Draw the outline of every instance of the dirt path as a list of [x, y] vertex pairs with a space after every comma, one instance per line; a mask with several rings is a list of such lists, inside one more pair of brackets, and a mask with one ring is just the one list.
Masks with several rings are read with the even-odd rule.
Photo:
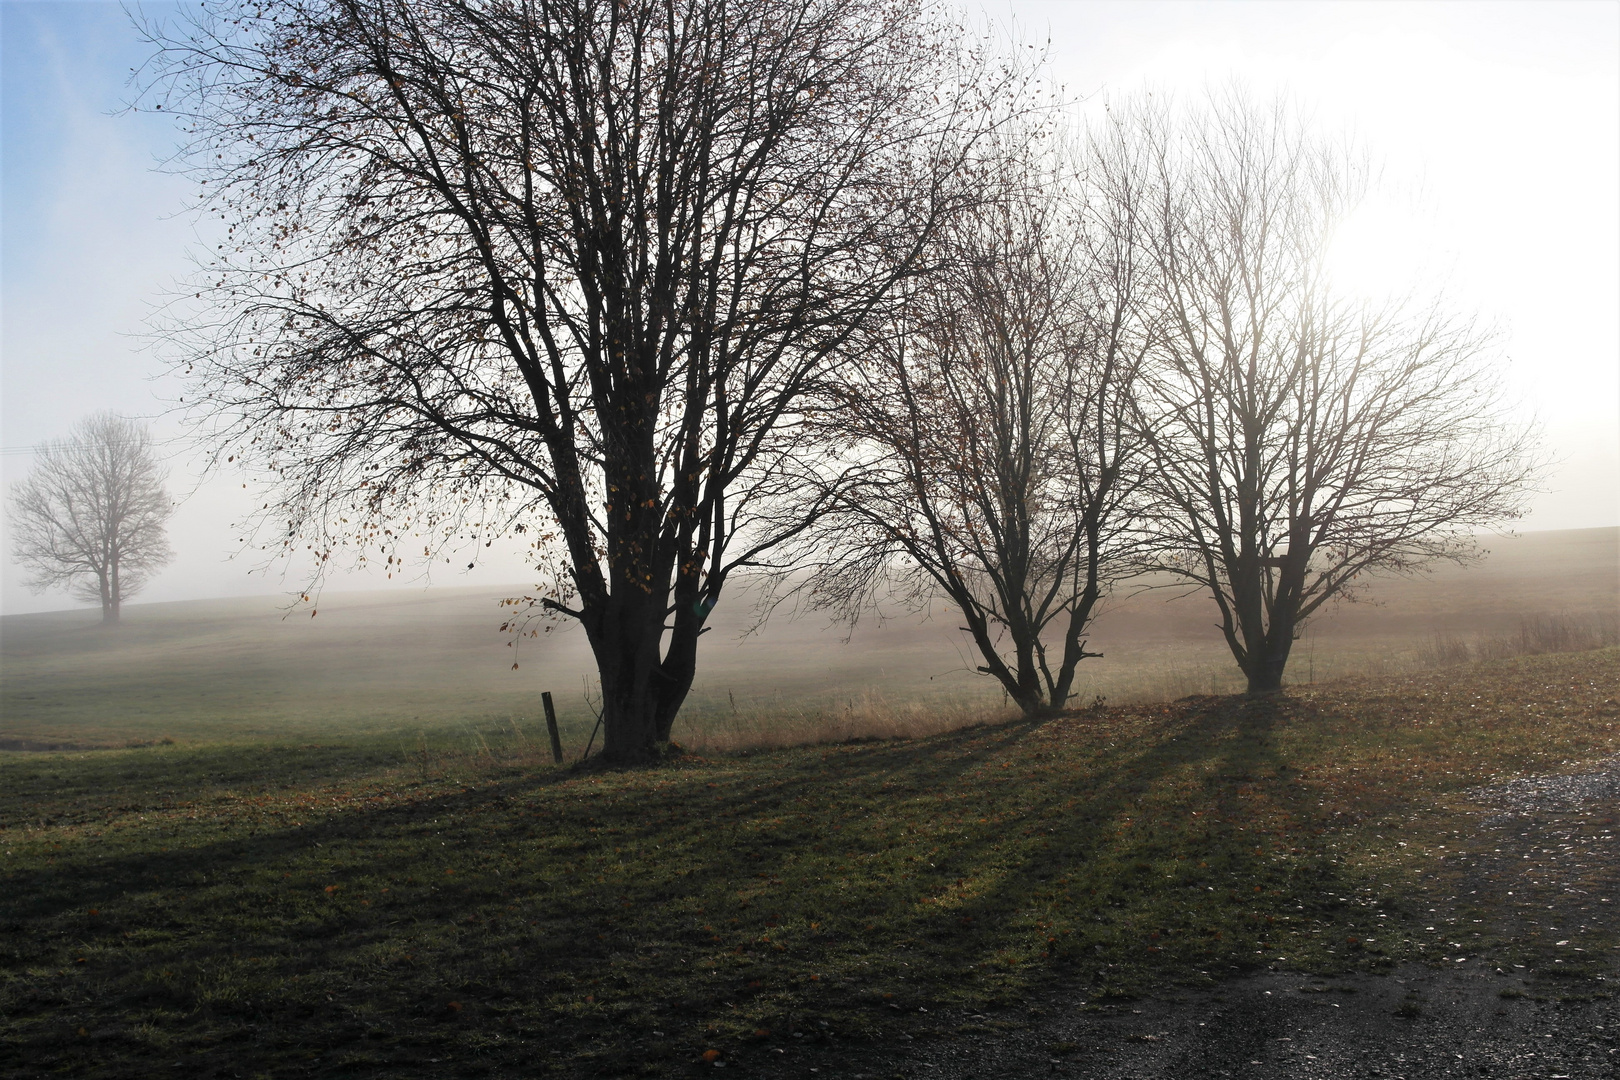
[[801, 1036], [793, 1047], [728, 1062], [734, 1073], [851, 1078], [931, 1077], [943, 1080], [1001, 1077], [1054, 1077], [1117, 1080], [1203, 1078], [1523, 1078], [1605, 1080], [1620, 1076], [1620, 1005], [1609, 992], [1620, 978], [1620, 850], [1615, 836], [1620, 815], [1620, 758], [1573, 775], [1527, 778], [1470, 792], [1458, 841], [1426, 890], [1437, 962], [1404, 965], [1389, 974], [1325, 978], [1269, 969], [1204, 990], [1123, 1004], [1098, 1004], [1062, 991], [1016, 1010], [940, 1018], [945, 1037], [884, 1047], [840, 1043], [836, 1036]]

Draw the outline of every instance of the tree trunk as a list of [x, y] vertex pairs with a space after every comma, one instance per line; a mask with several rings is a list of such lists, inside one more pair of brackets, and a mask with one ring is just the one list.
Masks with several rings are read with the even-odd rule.
[[620, 764], [632, 764], [651, 760], [656, 754], [656, 695], [652, 687], [657, 665], [638, 664], [621, 656], [609, 658], [599, 656], [598, 664], [602, 687], [602, 715], [603, 743], [601, 753], [604, 760]]
[[602, 694], [603, 757], [610, 762], [627, 764], [650, 760], [655, 754], [658, 673], [663, 620], [663, 604], [656, 603], [652, 594], [631, 587], [617, 591], [606, 600], [604, 614], [586, 629], [598, 668]]
[[1272, 624], [1263, 636], [1257, 649], [1251, 653], [1244, 668], [1248, 681], [1247, 693], [1251, 694], [1268, 693], [1280, 689], [1293, 642], [1296, 622], [1292, 615], [1282, 616], [1274, 613]]
[[1026, 718], [1036, 718], [1048, 710], [1048, 703], [1040, 684], [1040, 677], [1033, 665], [1033, 661], [1020, 665], [1017, 670], [1007, 667], [994, 653], [986, 653], [985, 658], [992, 663], [978, 666], [980, 672], [995, 677], [1011, 700], [1017, 705]]
[[1272, 692], [1281, 688], [1283, 672], [1286, 662], [1286, 654], [1282, 659], [1264, 658], [1256, 661], [1250, 665], [1250, 670], [1246, 673], [1248, 677], [1247, 693], [1252, 695]]
[[603, 759], [618, 764], [638, 764], [658, 759], [695, 676], [697, 638], [701, 627], [695, 619], [677, 619], [665, 654], [663, 647], [665, 609], [661, 598], [643, 594], [630, 602], [612, 601], [613, 612], [590, 637], [602, 688]]
[[1049, 710], [1044, 695], [1037, 692], [1020, 697], [1015, 695], [1014, 699], [1024, 717], [1030, 719], [1038, 718]]
[[1088, 546], [1089, 556], [1087, 582], [1071, 611], [1064, 635], [1064, 653], [1057, 680], [1052, 688], [1049, 703], [1052, 711], [1059, 711], [1065, 706], [1071, 692], [1075, 672], [1078, 665], [1085, 658], [1102, 656], [1085, 651], [1083, 636], [1090, 623], [1092, 612], [1102, 592], [1097, 571], [1098, 561], [1098, 546], [1094, 534]]
[[120, 615], [117, 577], [115, 568], [110, 577], [105, 573], [100, 576], [99, 587], [104, 626], [118, 625]]
[[655, 722], [655, 736], [657, 744], [666, 744], [670, 741], [673, 724], [690, 689], [695, 675], [697, 643], [702, 628], [697, 620], [688, 620], [678, 617], [663, 661], [659, 670]]
[[674, 671], [666, 670], [664, 663], [623, 662], [623, 651], [629, 651], [639, 658], [643, 651], [628, 641], [615, 662], [598, 661], [603, 697], [603, 759], [618, 764], [638, 764], [656, 760], [660, 755], [662, 745], [668, 743], [673, 723], [690, 689], [695, 666], [692, 662], [672, 664]]
[[638, 687], [632, 679], [609, 681], [610, 677], [604, 673], [602, 714], [603, 744], [600, 754], [604, 760], [619, 764], [632, 764], [651, 760], [655, 751], [654, 702], [644, 679]]
[[1032, 635], [1026, 636], [1021, 635], [1016, 647], [1017, 664], [1017, 689], [1014, 696], [1025, 716], [1033, 718], [1047, 711], [1047, 700], [1041, 684], [1041, 679], [1036, 660], [1036, 650]]
[[[1009, 696], [1018, 706], [1025, 718], [1036, 718], [1048, 710], [1048, 702], [1042, 688], [1040, 674], [1036, 667], [1035, 650], [1032, 643], [1027, 640], [1018, 640], [1015, 644], [1016, 669], [1010, 669], [1003, 665], [998, 668], [983, 668], [997, 676]], [[987, 660], [992, 656], [993, 652], [985, 652]]]

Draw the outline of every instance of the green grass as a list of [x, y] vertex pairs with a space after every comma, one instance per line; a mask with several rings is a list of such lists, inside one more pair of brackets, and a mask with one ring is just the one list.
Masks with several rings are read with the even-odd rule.
[[[1179, 983], [1205, 984], [1261, 964], [1327, 973], [1439, 957], [1423, 926], [1445, 902], [1470, 916], [1436, 850], [1460, 826], [1469, 788], [1507, 774], [1567, 769], [1620, 749], [1620, 651], [1497, 661], [1396, 680], [1350, 681], [1258, 700], [1224, 697], [1080, 712], [1039, 725], [1011, 721], [905, 741], [874, 741], [675, 761], [633, 772], [555, 769], [516, 733], [489, 729], [435, 741], [372, 737], [318, 744], [180, 745], [90, 753], [0, 755], [0, 1041], [39, 1071], [123, 1078], [185, 1061], [186, 1073], [429, 1076], [495, 1071], [589, 1076], [680, 1073], [713, 1049], [730, 1061], [760, 1060], [793, 1035], [926, 1036], [950, 1009], [1012, 1006], [1058, 979], [1095, 999]], [[1533, 961], [1534, 941], [1480, 944]]]
[[[498, 600], [523, 589], [438, 588], [322, 595], [315, 618], [307, 610], [288, 615], [272, 597], [130, 605], [116, 632], [98, 627], [98, 613], [86, 610], [0, 617], [0, 746], [107, 747], [133, 742], [316, 742], [363, 737], [467, 741], [478, 731], [537, 730], [539, 693], [553, 692], [570, 752], [583, 750], [595, 718], [585, 694], [596, 683], [589, 654], [577, 626], [513, 643], [497, 629], [510, 613]], [[1002, 708], [1000, 688], [981, 675], [950, 613], [867, 620], [850, 632], [813, 613], [796, 620], [780, 613], [754, 633], [754, 604], [745, 589], [728, 591], [702, 640], [697, 682], [680, 718], [676, 739], [701, 751], [940, 731]], [[1522, 617], [1569, 612], [1579, 620], [1620, 610], [1620, 529], [1549, 532], [1490, 543], [1495, 552], [1479, 566], [1373, 581], [1367, 603], [1339, 605], [1313, 620], [1294, 652], [1288, 677], [1296, 686], [1357, 673], [1395, 673], [1433, 664], [1424, 654], [1442, 640], [1476, 656], [1489, 639], [1518, 631]], [[1242, 679], [1216, 630], [1209, 600], [1121, 588], [1098, 619], [1088, 647], [1105, 655], [1081, 664], [1074, 701], [1082, 705], [1100, 694], [1116, 704], [1237, 691]]]
[[[102, 748], [169, 738], [187, 744], [207, 742], [324, 741], [336, 736], [460, 738], [473, 729], [537, 728], [541, 691], [553, 692], [566, 744], [575, 757], [585, 747], [593, 725], [594, 667], [577, 625], [514, 642], [498, 628], [509, 614], [492, 591], [447, 588], [404, 595], [352, 593], [323, 597], [317, 617], [287, 617], [271, 597], [130, 606], [117, 629], [102, 628], [94, 611], [0, 617], [0, 750], [10, 745]], [[741, 601], [716, 617], [717, 632], [706, 635], [701, 678], [684, 712], [680, 739], [702, 743], [709, 732], [730, 743], [743, 733], [834, 727], [854, 711], [864, 716], [927, 705], [955, 713], [971, 703], [978, 712], [1001, 695], [968, 670], [942, 628], [918, 621], [862, 628], [854, 644], [845, 645], [843, 631], [817, 620], [782, 621], [768, 638], [739, 636], [752, 620]], [[897, 705], [890, 707], [875, 691], [880, 686]]]

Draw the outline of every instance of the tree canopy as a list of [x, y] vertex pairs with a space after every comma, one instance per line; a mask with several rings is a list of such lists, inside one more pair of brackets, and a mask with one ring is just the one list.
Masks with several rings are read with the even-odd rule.
[[327, 560], [346, 548], [391, 566], [453, 546], [521, 535], [550, 582], [535, 604], [583, 623], [602, 678], [606, 753], [624, 761], [654, 754], [692, 683], [698, 636], [729, 575], [805, 525], [777, 513], [790, 461], [803, 444], [798, 409], [853, 331], [892, 300], [942, 221], [976, 196], [962, 170], [994, 116], [1017, 108], [1019, 73], [963, 50], [958, 29], [915, 0], [505, 0], [489, 4], [451, 0], [210, 0], [189, 23], [148, 27], [159, 48], [149, 100], [185, 116], [194, 137], [185, 157], [228, 232], [176, 327], [199, 418], [221, 458], [242, 457], [275, 482], [260, 534]]
[[107, 411], [90, 415], [76, 425], [68, 437], [39, 446], [36, 466], [10, 495], [10, 521], [15, 559], [29, 569], [28, 587], [38, 592], [64, 587], [81, 599], [100, 602], [104, 625], [119, 623], [122, 603], [145, 585], [151, 575], [173, 557], [166, 539], [165, 524], [174, 507], [163, 486], [166, 473], [154, 451], [151, 435], [144, 426]]

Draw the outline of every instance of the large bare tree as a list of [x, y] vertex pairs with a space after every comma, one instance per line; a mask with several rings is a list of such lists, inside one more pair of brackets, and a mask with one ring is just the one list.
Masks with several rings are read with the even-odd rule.
[[963, 53], [958, 30], [917, 0], [223, 0], [181, 28], [155, 26], [154, 105], [185, 114], [196, 137], [187, 157], [229, 233], [204, 275], [185, 364], [220, 456], [241, 456], [278, 482], [262, 516], [264, 531], [325, 561], [346, 547], [394, 563], [520, 532], [555, 578], [539, 605], [583, 624], [601, 677], [606, 755], [644, 760], [665, 740], [693, 679], [699, 637], [730, 573], [804, 525], [773, 514], [801, 439], [798, 404], [855, 328], [884, 307], [944, 218], [973, 194], [960, 172], [990, 114], [1004, 113], [1015, 75]]
[[166, 472], [155, 455], [146, 427], [108, 412], [90, 415], [74, 427], [68, 438], [45, 443], [37, 449], [37, 465], [10, 495], [10, 528], [14, 557], [32, 572], [26, 584], [36, 592], [65, 587], [82, 599], [100, 602], [104, 625], [118, 624], [122, 603], [144, 585], [151, 574], [172, 559], [164, 528], [173, 506], [163, 487]]
[[984, 673], [996, 679], [1027, 715], [1061, 708], [1070, 696], [1077, 666], [1087, 656], [1086, 634], [1111, 581], [1128, 571], [1141, 440], [1134, 434], [1134, 383], [1152, 334], [1140, 316], [1137, 220], [1140, 179], [1121, 158], [1083, 162], [1078, 154], [1048, 147], [1052, 132], [1013, 130], [1003, 142], [1005, 156], [979, 178], [990, 197], [949, 224], [930, 251], [930, 273], [912, 284], [896, 317], [856, 338], [857, 357], [818, 425], [827, 447], [819, 488], [830, 510], [806, 539], [811, 601], [853, 619], [883, 596], [919, 605], [941, 598], [963, 619]]
[[1283, 102], [1266, 109], [1232, 93], [1193, 113], [1146, 106], [1115, 111], [1110, 122], [1115, 141], [1144, 148], [1155, 164], [1150, 234], [1163, 336], [1145, 385], [1164, 569], [1210, 593], [1218, 609], [1221, 630], [1253, 693], [1280, 687], [1292, 644], [1307, 619], [1374, 571], [1410, 571], [1436, 559], [1467, 560], [1476, 550], [1472, 533], [1518, 517], [1537, 472], [1531, 428], [1509, 421], [1495, 377], [1489, 338], [1439, 300], [1364, 300], [1337, 290], [1327, 258], [1332, 233], [1367, 193], [1367, 169], [1354, 151], [1314, 138]]

